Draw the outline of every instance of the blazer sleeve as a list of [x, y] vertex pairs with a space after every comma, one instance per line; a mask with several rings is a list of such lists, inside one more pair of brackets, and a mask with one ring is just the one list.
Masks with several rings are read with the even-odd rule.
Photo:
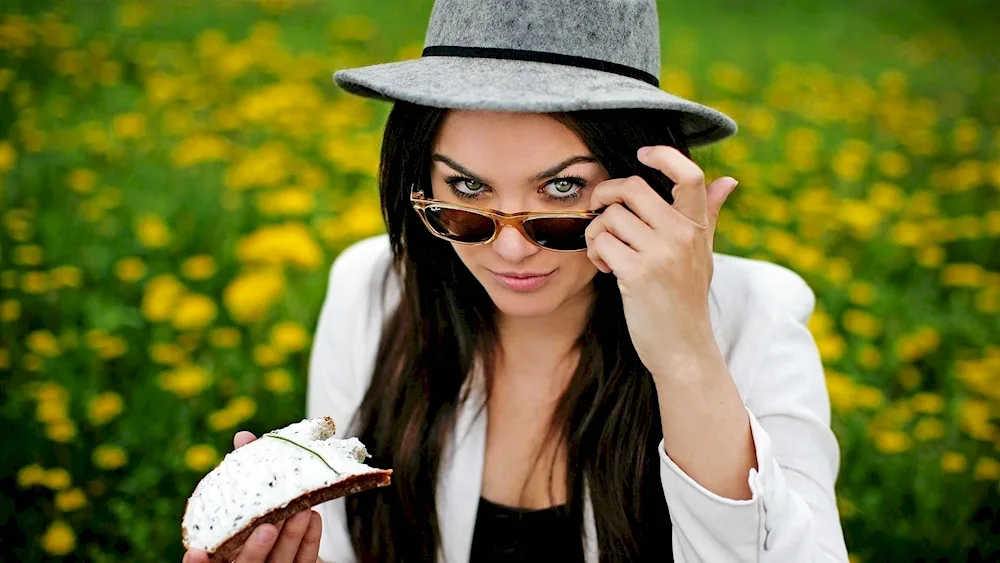
[[753, 495], [748, 501], [723, 498], [702, 487], [669, 458], [661, 441], [657, 450], [661, 461], [661, 479], [673, 526], [673, 549], [675, 561], [687, 563], [744, 562], [748, 563], [821, 562], [847, 563], [848, 557], [836, 503], [834, 487], [839, 464], [839, 447], [830, 427], [830, 406], [820, 354], [807, 325], [816, 301], [813, 292], [798, 278], [805, 292], [795, 307], [762, 307], [755, 317], [763, 321], [742, 332], [747, 336], [744, 345], [761, 351], [750, 364], [737, 367], [750, 370], [750, 389], [744, 396], [759, 469], [751, 469], [747, 480]]
[[[383, 236], [361, 241], [342, 251], [331, 267], [326, 295], [321, 308], [310, 358], [306, 405], [307, 417], [331, 416], [337, 425], [337, 438], [346, 438], [355, 435], [351, 423], [368, 388], [381, 328], [381, 311], [376, 307], [383, 274], [389, 258], [388, 245]], [[319, 504], [314, 508], [322, 517], [322, 534], [320, 548], [320, 560], [327, 563], [355, 563], [356, 557], [349, 537], [344, 499], [340, 498]]]

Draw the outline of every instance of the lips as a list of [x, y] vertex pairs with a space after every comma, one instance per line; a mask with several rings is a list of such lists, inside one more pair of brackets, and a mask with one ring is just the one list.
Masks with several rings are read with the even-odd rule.
[[533, 291], [539, 288], [552, 277], [554, 270], [549, 272], [507, 272], [501, 273], [490, 271], [491, 275], [497, 280], [500, 285], [510, 290], [518, 292], [528, 292]]

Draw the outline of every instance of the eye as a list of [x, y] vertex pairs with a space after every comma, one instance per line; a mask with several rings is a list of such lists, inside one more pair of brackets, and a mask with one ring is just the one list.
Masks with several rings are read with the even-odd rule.
[[553, 199], [568, 199], [578, 195], [580, 191], [586, 185], [585, 181], [579, 178], [571, 177], [563, 177], [552, 180], [545, 187], [546, 195]]
[[445, 179], [445, 183], [449, 185], [454, 194], [460, 197], [475, 197], [485, 191], [485, 184], [473, 179], [457, 176], [453, 176]]

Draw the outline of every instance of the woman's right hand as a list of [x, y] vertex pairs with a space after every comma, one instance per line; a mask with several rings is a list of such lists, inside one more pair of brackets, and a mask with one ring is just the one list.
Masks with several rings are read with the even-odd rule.
[[[275, 525], [263, 524], [257, 527], [233, 557], [233, 563], [313, 563], [319, 561], [318, 555], [322, 528], [321, 516], [312, 509], [301, 511]], [[209, 556], [204, 550], [192, 549], [186, 552], [183, 558], [183, 563], [209, 563]], [[240, 431], [234, 437], [234, 448], [238, 448], [257, 439], [254, 435], [247, 431]]]

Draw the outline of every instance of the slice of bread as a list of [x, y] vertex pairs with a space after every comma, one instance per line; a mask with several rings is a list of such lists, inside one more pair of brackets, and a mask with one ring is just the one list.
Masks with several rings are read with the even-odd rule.
[[219, 465], [202, 478], [188, 500], [182, 522], [182, 541], [185, 549], [197, 548], [209, 552], [211, 562], [228, 562], [256, 527], [264, 523], [277, 523], [301, 511], [326, 501], [365, 490], [389, 485], [392, 471], [373, 468], [362, 463], [369, 457], [364, 445], [356, 438], [334, 440], [335, 424], [329, 416], [301, 421], [271, 432], [227, 454]]

